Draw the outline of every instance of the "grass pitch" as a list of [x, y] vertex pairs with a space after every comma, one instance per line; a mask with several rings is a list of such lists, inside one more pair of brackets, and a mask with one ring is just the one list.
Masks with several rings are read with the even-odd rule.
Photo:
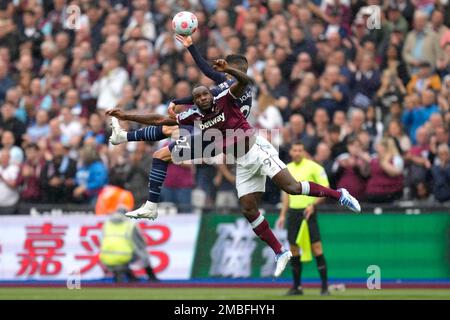
[[0, 288], [0, 300], [417, 300], [450, 300], [450, 290], [446, 289], [383, 289], [379, 290], [357, 289], [348, 289], [344, 291], [332, 292], [330, 297], [320, 297], [318, 289], [310, 289], [306, 288], [304, 296], [285, 296], [286, 289], [242, 288], [84, 288], [71, 290], [64, 288]]

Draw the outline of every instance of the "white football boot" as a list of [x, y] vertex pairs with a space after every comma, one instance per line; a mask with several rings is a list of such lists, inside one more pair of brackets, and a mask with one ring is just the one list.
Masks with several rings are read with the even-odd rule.
[[341, 188], [341, 189], [336, 190], [341, 192], [341, 196], [339, 200], [339, 202], [341, 205], [346, 207], [355, 212], [360, 212], [361, 210], [360, 204], [359, 203], [357, 199], [356, 199], [352, 196], [350, 194], [345, 188]]
[[111, 144], [116, 145], [127, 142], [127, 132], [120, 127], [119, 121], [116, 117], [111, 117], [111, 126], [112, 132], [111, 136], [109, 140]]
[[147, 219], [154, 220], [156, 219], [158, 215], [157, 210], [157, 203], [149, 202], [151, 201], [146, 201], [146, 203], [136, 210], [125, 213], [125, 216], [136, 219]]
[[292, 256], [292, 254], [290, 250], [285, 250], [285, 251], [281, 253], [276, 256], [276, 268], [274, 273], [274, 277], [279, 277], [282, 273], [286, 267], [287, 264], [290, 260]]

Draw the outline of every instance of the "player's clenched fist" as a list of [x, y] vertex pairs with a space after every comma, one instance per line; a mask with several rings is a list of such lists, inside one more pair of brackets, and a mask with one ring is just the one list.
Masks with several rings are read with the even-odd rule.
[[106, 115], [118, 118], [120, 120], [125, 120], [125, 114], [121, 109], [117, 108], [112, 108], [114, 109], [110, 109], [105, 112]]
[[216, 60], [215, 60], [213, 65], [213, 69], [219, 72], [224, 72], [228, 67], [228, 63], [223, 59], [218, 59]]

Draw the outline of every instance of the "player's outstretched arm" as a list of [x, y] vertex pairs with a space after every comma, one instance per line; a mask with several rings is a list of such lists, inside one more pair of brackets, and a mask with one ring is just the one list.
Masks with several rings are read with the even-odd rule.
[[233, 76], [236, 80], [238, 81], [231, 86], [230, 91], [235, 97], [240, 97], [244, 93], [247, 86], [253, 83], [253, 80], [245, 73], [237, 69], [230, 67], [227, 62], [223, 59], [219, 59], [214, 61], [213, 68], [218, 71], [227, 73]]
[[131, 121], [147, 125], [159, 126], [162, 125], [170, 126], [177, 125], [177, 120], [173, 117], [169, 117], [154, 113], [144, 114], [132, 114], [126, 113], [118, 108], [114, 108], [106, 111], [106, 115], [118, 118], [120, 120]]
[[193, 45], [192, 36], [183, 36], [177, 34], [176, 39], [183, 44], [184, 47], [188, 49], [197, 65], [204, 75], [205, 74], [208, 78], [214, 81], [216, 85], [226, 81], [227, 79], [224, 73], [215, 71], [201, 55], [197, 48]]

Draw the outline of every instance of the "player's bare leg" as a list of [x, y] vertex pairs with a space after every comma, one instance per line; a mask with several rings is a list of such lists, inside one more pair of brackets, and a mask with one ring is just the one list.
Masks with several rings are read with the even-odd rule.
[[167, 167], [171, 160], [171, 152], [169, 147], [165, 147], [154, 152], [153, 157], [152, 168], [149, 177], [149, 196], [147, 201], [139, 208], [133, 211], [125, 213], [126, 217], [135, 218], [145, 218], [153, 220], [157, 218], [157, 205], [159, 202], [161, 188], [165, 179]]
[[324, 197], [331, 198], [338, 201], [341, 205], [346, 207], [355, 212], [360, 212], [361, 210], [359, 203], [346, 189], [340, 189], [336, 190], [322, 186], [313, 182], [305, 181], [297, 182], [290, 172], [285, 168], [275, 175], [272, 180], [278, 187], [287, 193], [293, 195], [306, 195], [316, 197]]
[[285, 250], [280, 242], [273, 233], [267, 221], [258, 209], [259, 200], [261, 199], [262, 194], [260, 191], [242, 196], [239, 200], [242, 212], [251, 225], [255, 233], [258, 237], [269, 245], [277, 256], [277, 264], [274, 276], [277, 277], [281, 275], [292, 255], [289, 250]]

